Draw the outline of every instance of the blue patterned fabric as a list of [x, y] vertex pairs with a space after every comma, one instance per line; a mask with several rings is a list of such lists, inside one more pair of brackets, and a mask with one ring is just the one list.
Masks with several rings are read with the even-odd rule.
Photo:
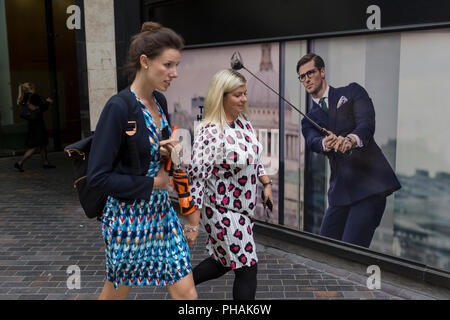
[[[136, 200], [130, 205], [109, 196], [103, 214], [102, 229], [106, 247], [105, 259], [107, 280], [113, 283], [116, 290], [119, 285], [150, 285], [165, 286], [173, 284], [189, 274], [192, 269], [188, 247], [181, 225], [175, 212], [171, 205], [167, 190], [154, 190], [148, 200]], [[162, 163], [159, 152], [159, 133], [151, 115], [140, 100], [136, 97], [140, 104], [149, 132], [149, 137], [151, 149], [151, 162], [146, 176], [155, 177]], [[158, 105], [159, 111], [162, 116], [161, 121], [161, 127], [168, 126], [168, 122], [159, 104]]]

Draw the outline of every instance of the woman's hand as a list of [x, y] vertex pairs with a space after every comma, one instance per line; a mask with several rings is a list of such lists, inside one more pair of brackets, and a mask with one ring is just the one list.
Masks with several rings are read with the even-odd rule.
[[160, 154], [162, 158], [169, 158], [172, 150], [178, 142], [175, 139], [171, 138], [169, 139], [160, 141]]
[[184, 234], [190, 248], [193, 244], [194, 244], [199, 233], [199, 227], [197, 224], [197, 228], [193, 228], [192, 226], [188, 225], [184, 227]]
[[195, 242], [199, 232], [200, 214], [201, 210], [197, 209], [191, 214], [187, 217], [188, 221], [188, 223], [184, 228], [184, 234], [190, 248]]
[[273, 198], [272, 189], [272, 185], [269, 184], [264, 187], [264, 203], [267, 203], [267, 200], [270, 199], [270, 200], [273, 205]]
[[153, 189], [166, 190], [167, 190], [170, 188], [170, 184], [169, 173], [165, 170], [164, 165], [162, 165], [159, 170], [157, 174], [154, 179]]

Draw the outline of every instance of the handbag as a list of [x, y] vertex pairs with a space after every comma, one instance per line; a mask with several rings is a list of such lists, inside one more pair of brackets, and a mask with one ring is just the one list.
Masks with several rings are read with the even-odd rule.
[[[100, 221], [108, 196], [108, 195], [100, 191], [91, 189], [87, 182], [87, 174], [89, 155], [92, 143], [93, 136], [91, 136], [64, 147], [65, 152], [72, 161], [74, 183], [74, 187], [77, 192], [79, 200], [85, 214], [89, 218], [96, 218]], [[135, 139], [132, 139], [137, 130], [137, 122], [134, 116], [132, 105], [127, 96], [120, 93], [117, 95], [126, 102], [128, 109], [128, 124], [125, 130], [126, 132], [126, 139], [128, 151], [131, 155], [132, 171], [133, 175], [140, 175], [140, 159]]]
[[19, 108], [19, 114], [20, 118], [27, 120], [30, 120], [31, 118], [32, 112], [29, 108], [27, 103], [20, 103]]

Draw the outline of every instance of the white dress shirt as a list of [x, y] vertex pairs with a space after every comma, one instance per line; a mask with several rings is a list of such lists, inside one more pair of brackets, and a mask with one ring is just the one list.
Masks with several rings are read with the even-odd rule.
[[[329, 96], [329, 86], [327, 85], [326, 89], [322, 97], [318, 98], [312, 98], [314, 102], [318, 104], [320, 106], [319, 102], [321, 98], [324, 98], [324, 100], [328, 109], [329, 109], [328, 94]], [[350, 134], [346, 136], [352, 136], [356, 138], [357, 143], [356, 147], [362, 147], [363, 145], [361, 139], [355, 134]], [[324, 144], [324, 137], [322, 140], [322, 147], [325, 152], [331, 151], [331, 149], [327, 149]]]

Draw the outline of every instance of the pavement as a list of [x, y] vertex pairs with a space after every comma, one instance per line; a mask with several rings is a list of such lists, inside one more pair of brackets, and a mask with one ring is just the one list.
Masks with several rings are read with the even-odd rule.
[[[12, 166], [20, 157], [0, 158], [0, 300], [96, 300], [105, 282], [104, 245], [99, 222], [86, 218], [79, 204], [73, 185], [70, 162], [61, 152], [48, 154], [50, 161], [58, 167], [54, 169], [43, 169], [39, 155], [34, 155], [24, 166], [25, 172], [20, 173]], [[401, 288], [382, 282], [379, 290], [367, 288], [365, 278], [314, 260], [260, 244], [256, 235], [258, 258], [258, 282], [256, 298], [263, 300], [305, 299], [309, 300], [332, 299], [371, 300], [375, 299], [390, 300], [419, 300], [432, 298], [418, 292]], [[197, 286], [198, 298], [204, 300], [231, 300], [234, 275], [232, 271], [220, 278]], [[166, 300], [171, 299], [165, 287], [133, 287], [128, 300]], [[193, 267], [207, 257], [205, 247], [206, 233], [202, 230], [195, 245], [190, 249]], [[80, 271], [80, 286], [73, 288], [73, 276], [76, 269]]]

